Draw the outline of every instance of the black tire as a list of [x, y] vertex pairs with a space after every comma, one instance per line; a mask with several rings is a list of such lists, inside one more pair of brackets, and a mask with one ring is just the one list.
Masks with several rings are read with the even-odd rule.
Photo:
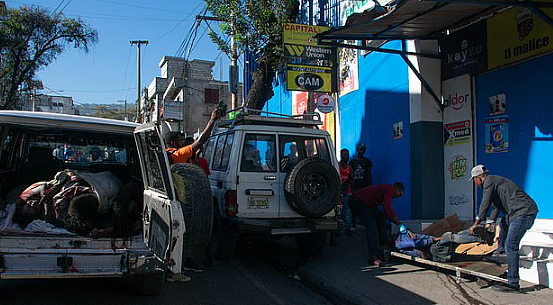
[[186, 230], [184, 237], [184, 245], [183, 258], [191, 258], [204, 257], [206, 249], [210, 240], [213, 220], [213, 209], [212, 196], [209, 181], [203, 170], [195, 164], [179, 163], [171, 166], [173, 181], [178, 200], [181, 204], [183, 211]]
[[326, 245], [327, 237], [327, 232], [314, 232], [316, 233], [300, 234], [295, 235], [295, 240], [298, 250], [300, 257], [301, 263], [305, 263], [311, 257], [320, 254], [324, 249]]
[[215, 242], [214, 256], [216, 259], [223, 260], [227, 260], [231, 258], [234, 252], [236, 243], [236, 235], [231, 232], [229, 227], [224, 225], [222, 220], [218, 212], [215, 212], [216, 217], [215, 222], [215, 237], [214, 244]]
[[308, 217], [321, 217], [333, 210], [338, 202], [340, 187], [340, 178], [336, 169], [327, 161], [316, 158], [311, 158], [300, 161], [287, 175], [284, 184], [284, 192], [287, 201], [294, 211], [301, 215]]
[[132, 291], [137, 293], [141, 295], [152, 295], [156, 296], [160, 294], [162, 290], [165, 280], [165, 272], [154, 272], [154, 273], [134, 275], [129, 277], [127, 280], [129, 285], [129, 287]]

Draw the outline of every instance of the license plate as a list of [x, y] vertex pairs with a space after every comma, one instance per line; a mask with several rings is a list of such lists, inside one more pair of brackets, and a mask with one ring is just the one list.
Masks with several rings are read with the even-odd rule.
[[248, 207], [251, 209], [268, 209], [269, 207], [269, 199], [267, 198], [250, 198], [252, 197], [248, 198]]

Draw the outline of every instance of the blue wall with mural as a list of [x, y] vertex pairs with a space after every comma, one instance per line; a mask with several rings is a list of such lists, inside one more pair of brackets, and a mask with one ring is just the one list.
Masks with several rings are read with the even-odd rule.
[[[478, 76], [476, 84], [477, 154], [477, 162], [488, 167], [491, 173], [504, 176], [512, 180], [520, 186], [537, 202], [539, 210], [538, 218], [553, 218], [553, 206], [550, 202], [553, 197], [553, 163], [551, 159], [553, 155], [553, 88], [551, 84], [551, 67], [553, 67], [553, 55], [548, 55], [516, 65]], [[505, 94], [506, 108], [506, 113], [508, 117], [508, 152], [492, 153], [486, 153], [486, 139], [489, 139], [490, 127], [494, 130], [493, 124], [486, 125], [485, 120], [490, 117], [489, 97], [499, 94]], [[481, 199], [482, 191], [478, 190], [478, 205]]]
[[[347, 94], [339, 99], [341, 122], [341, 146], [350, 150], [351, 159], [355, 157], [355, 148], [357, 144], [364, 143], [368, 146], [366, 156], [373, 161], [372, 184], [389, 184], [397, 181], [403, 183], [406, 189], [403, 197], [395, 200], [394, 207], [400, 219], [410, 219], [411, 215], [410, 190], [410, 142], [408, 68], [404, 61], [397, 55], [374, 52], [366, 56], [359, 55], [359, 90]], [[393, 124], [403, 122], [403, 137], [397, 140], [393, 139]], [[396, 42], [390, 42], [383, 47], [399, 49], [401, 45]]]

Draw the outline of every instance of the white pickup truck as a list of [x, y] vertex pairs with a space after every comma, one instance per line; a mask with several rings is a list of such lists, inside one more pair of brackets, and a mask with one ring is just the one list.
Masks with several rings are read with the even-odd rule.
[[[160, 294], [166, 271], [180, 273], [184, 244], [192, 250], [199, 243], [207, 243], [211, 230], [213, 213], [211, 204], [196, 204], [211, 199], [208, 180], [200, 169], [190, 164], [169, 165], [158, 125], [152, 124], [139, 125], [135, 123], [89, 117], [20, 111], [0, 111], [0, 281], [15, 279], [113, 277], [127, 278], [137, 292], [144, 294]], [[139, 186], [138, 218], [135, 222], [134, 230], [125, 237], [114, 233], [99, 237], [92, 234], [74, 234], [58, 223], [54, 225], [39, 215], [28, 225], [17, 220], [26, 204], [20, 198], [21, 192], [34, 183], [52, 180], [57, 173], [67, 170], [82, 173], [93, 173], [108, 172], [124, 185], [132, 181]], [[189, 229], [185, 236], [185, 218]]]

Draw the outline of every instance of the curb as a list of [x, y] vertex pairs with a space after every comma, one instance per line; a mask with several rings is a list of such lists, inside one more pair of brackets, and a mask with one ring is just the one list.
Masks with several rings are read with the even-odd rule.
[[331, 284], [323, 277], [316, 274], [307, 268], [303, 267], [298, 271], [302, 281], [305, 285], [322, 295], [334, 304], [339, 305], [357, 305], [361, 304], [360, 300], [356, 299], [353, 295]]

